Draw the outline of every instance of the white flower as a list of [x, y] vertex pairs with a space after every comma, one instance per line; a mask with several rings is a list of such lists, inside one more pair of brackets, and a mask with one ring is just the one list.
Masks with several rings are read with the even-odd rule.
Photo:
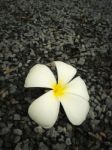
[[26, 78], [25, 85], [25, 87], [39, 87], [50, 88], [51, 90], [46, 93], [35, 100], [30, 106], [28, 112], [30, 117], [36, 122], [40, 125], [45, 128], [50, 128], [53, 126], [57, 119], [59, 111], [60, 103], [61, 103], [70, 122], [75, 125], [80, 125], [85, 119], [88, 113], [89, 109], [89, 105], [88, 100], [89, 102], [89, 97], [86, 86], [84, 82], [79, 76], [72, 80], [72, 79], [75, 75], [77, 71], [75, 68], [63, 62], [59, 61], [55, 61], [54, 63], [55, 63], [57, 69], [58, 79], [58, 83], [56, 80], [53, 74], [49, 68], [45, 65], [41, 64], [38, 64], [31, 68], [30, 72], [29, 73]]

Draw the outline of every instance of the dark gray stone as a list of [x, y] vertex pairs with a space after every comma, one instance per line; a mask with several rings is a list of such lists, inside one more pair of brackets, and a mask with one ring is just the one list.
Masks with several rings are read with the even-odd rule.
[[21, 137], [20, 136], [16, 136], [14, 139], [14, 143], [18, 143], [20, 141]]
[[10, 129], [11, 128], [5, 127], [3, 128], [2, 129], [0, 135], [5, 135], [9, 133]]
[[22, 130], [18, 129], [14, 129], [13, 132], [15, 134], [21, 136], [23, 134]]
[[64, 142], [64, 136], [62, 134], [58, 140], [60, 142]]
[[39, 150], [48, 150], [48, 147], [42, 142], [40, 142], [39, 145]]
[[42, 134], [44, 131], [44, 129], [40, 126], [36, 127], [35, 126], [34, 131], [37, 133]]
[[110, 146], [108, 150], [112, 150], [112, 146], [111, 148]]
[[21, 145], [23, 144], [21, 142], [19, 143], [15, 146], [15, 150], [22, 150]]
[[17, 88], [16, 85], [11, 84], [10, 87], [10, 92], [11, 94], [15, 93]]
[[28, 143], [24, 143], [23, 148], [22, 146], [22, 150], [30, 150], [29, 145]]
[[112, 99], [109, 95], [106, 99], [106, 103], [107, 107], [111, 109], [112, 107]]
[[19, 114], [14, 114], [14, 120], [20, 120], [21, 119]]
[[79, 65], [84, 65], [85, 61], [85, 58], [83, 57], [81, 57], [78, 62]]
[[71, 144], [71, 139], [70, 138], [66, 138], [66, 145], [71, 145], [72, 143]]
[[3, 143], [3, 141], [4, 140], [0, 139], [0, 147], [2, 147]]
[[47, 133], [47, 136], [49, 136], [53, 138], [56, 138], [59, 134], [55, 129], [53, 126]]
[[69, 131], [71, 133], [73, 129], [71, 124], [67, 123], [67, 131]]
[[52, 145], [52, 149], [55, 150], [65, 150], [66, 146], [64, 143], [60, 144], [56, 143], [58, 144]]
[[64, 132], [63, 131], [63, 127], [59, 126], [58, 127], [57, 131], [60, 133]]

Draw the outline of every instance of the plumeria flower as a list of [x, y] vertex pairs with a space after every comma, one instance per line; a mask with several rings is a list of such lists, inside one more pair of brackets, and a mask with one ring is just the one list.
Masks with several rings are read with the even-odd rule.
[[73, 79], [73, 77], [76, 75], [77, 69], [63, 62], [59, 61], [54, 61], [55, 66], [56, 66], [58, 78], [57, 82], [54, 75], [51, 71], [46, 65], [41, 64], [37, 64], [33, 67], [31, 69], [26, 78], [25, 83], [25, 87], [39, 87], [48, 88], [52, 89], [50, 90], [38, 98], [34, 101], [32, 103], [29, 107], [28, 112], [30, 117], [37, 123], [44, 128], [51, 128], [55, 123], [57, 119], [59, 111], [60, 105], [61, 103], [67, 116], [70, 122], [74, 125], [80, 125], [85, 119], [88, 113], [89, 109], [89, 97], [87, 89], [85, 83], [79, 76]]

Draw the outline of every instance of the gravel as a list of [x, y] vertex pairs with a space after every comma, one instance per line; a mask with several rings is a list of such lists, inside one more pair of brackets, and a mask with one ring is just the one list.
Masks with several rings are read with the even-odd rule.
[[[112, 0], [104, 0], [100, 1], [92, 0], [93, 1], [79, 0], [47, 1], [43, 0], [39, 1], [35, 0], [21, 0], [17, 1], [13, 0], [1, 0], [0, 3], [0, 75], [0, 150], [33, 150], [37, 149], [42, 150], [106, 150], [112, 150], [112, 73], [112, 18]], [[81, 126], [73, 126], [68, 120], [62, 107], [57, 121], [53, 128], [47, 130], [42, 128], [30, 119], [28, 115], [28, 108], [32, 101], [34, 100], [44, 93], [44, 89], [24, 89], [24, 82], [27, 74], [30, 68], [37, 63], [48, 64], [55, 60], [59, 60], [70, 64], [77, 68], [77, 75], [80, 75], [85, 81], [88, 87], [90, 98], [90, 105], [91, 107], [86, 120]]]

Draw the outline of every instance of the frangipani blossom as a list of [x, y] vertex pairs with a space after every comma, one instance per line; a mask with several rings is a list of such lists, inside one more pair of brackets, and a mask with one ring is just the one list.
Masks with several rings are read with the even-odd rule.
[[26, 78], [25, 85], [25, 87], [37, 87], [50, 88], [51, 90], [41, 96], [32, 102], [32, 103], [29, 107], [28, 111], [29, 115], [32, 119], [33, 120], [41, 126], [45, 128], [51, 128], [55, 123], [57, 119], [59, 111], [60, 105], [61, 103], [67, 116], [70, 122], [75, 125], [80, 125], [85, 119], [88, 113], [89, 109], [89, 97], [87, 89], [85, 83], [79, 76], [73, 79], [73, 78], [76, 74], [77, 70], [73, 67], [63, 62], [59, 61], [54, 61], [55, 66], [56, 66], [58, 76], [58, 80], [57, 82], [54, 75], [51, 71], [47, 66], [42, 64], [38, 64], [31, 68], [31, 69]]

